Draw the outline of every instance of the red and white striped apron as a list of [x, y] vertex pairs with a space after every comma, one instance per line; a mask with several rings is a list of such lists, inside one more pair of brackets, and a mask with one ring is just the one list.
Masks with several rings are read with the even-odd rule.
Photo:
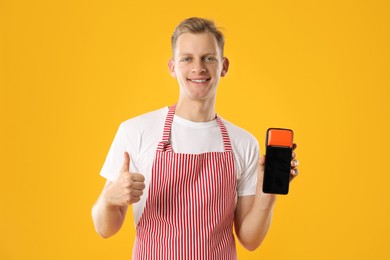
[[225, 152], [210, 152], [199, 154], [182, 154], [173, 152], [170, 142], [170, 133], [176, 105], [169, 108], [162, 139], [158, 146], [152, 169], [152, 174], [145, 209], [136, 227], [136, 239], [133, 251], [133, 259], [197, 259], [236, 259], [236, 248], [233, 233], [233, 226], [236, 192], [236, 177], [234, 171], [234, 159], [229, 137], [225, 127], [218, 115], [216, 117], [222, 134]]

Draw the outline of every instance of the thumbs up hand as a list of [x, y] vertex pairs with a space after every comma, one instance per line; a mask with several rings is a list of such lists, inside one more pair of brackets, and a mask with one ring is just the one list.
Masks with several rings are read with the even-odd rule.
[[104, 194], [104, 198], [109, 205], [116, 206], [126, 206], [135, 203], [139, 201], [145, 187], [144, 183], [145, 179], [143, 175], [139, 173], [129, 173], [130, 163], [130, 156], [126, 151], [124, 154], [124, 161], [118, 177], [115, 181], [106, 186]]

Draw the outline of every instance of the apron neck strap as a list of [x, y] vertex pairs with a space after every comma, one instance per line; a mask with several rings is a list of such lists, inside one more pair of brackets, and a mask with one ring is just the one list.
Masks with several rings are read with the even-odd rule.
[[[172, 148], [170, 143], [170, 139], [171, 129], [175, 112], [176, 106], [178, 104], [175, 104], [171, 106], [170, 105], [169, 110], [165, 121], [162, 139], [157, 148], [157, 150], [163, 151], [167, 150], [168, 151], [172, 151]], [[224, 148], [225, 152], [231, 152], [232, 148], [228, 134], [224, 124], [223, 123], [221, 118], [216, 113], [216, 119], [220, 128], [224, 145]]]

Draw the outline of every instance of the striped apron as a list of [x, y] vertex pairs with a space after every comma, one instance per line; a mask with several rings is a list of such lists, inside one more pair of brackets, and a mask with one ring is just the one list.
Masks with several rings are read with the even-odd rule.
[[169, 109], [165, 123], [162, 140], [158, 145], [152, 169], [152, 174], [145, 208], [136, 228], [136, 238], [133, 251], [133, 259], [197, 259], [236, 259], [236, 248], [233, 233], [233, 227], [236, 193], [236, 177], [234, 171], [234, 159], [229, 137], [225, 127], [220, 117], [216, 116], [224, 142], [224, 152], [210, 152], [199, 154], [182, 154], [173, 152], [170, 142], [170, 135], [176, 104]]

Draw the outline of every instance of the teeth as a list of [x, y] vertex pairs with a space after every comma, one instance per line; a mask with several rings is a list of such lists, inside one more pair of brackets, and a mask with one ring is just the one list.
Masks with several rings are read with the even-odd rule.
[[191, 80], [192, 82], [201, 83], [206, 81], [206, 79], [198, 80], [194, 79]]

